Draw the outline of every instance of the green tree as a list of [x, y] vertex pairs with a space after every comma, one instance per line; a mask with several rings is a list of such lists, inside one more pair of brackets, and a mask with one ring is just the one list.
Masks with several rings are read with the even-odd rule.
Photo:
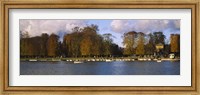
[[153, 34], [154, 40], [154, 44], [165, 44], [165, 34], [164, 36], [163, 32], [154, 32]]
[[103, 49], [104, 47], [103, 55], [106, 56], [110, 56], [112, 53], [112, 45], [113, 41], [111, 37], [113, 37], [112, 34], [108, 33], [104, 34], [103, 35]]

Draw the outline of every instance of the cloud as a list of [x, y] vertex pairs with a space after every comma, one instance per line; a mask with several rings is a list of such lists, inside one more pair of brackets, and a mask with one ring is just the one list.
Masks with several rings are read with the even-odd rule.
[[137, 32], [151, 33], [152, 32], [164, 31], [168, 29], [169, 30], [172, 32], [176, 32], [179, 31], [180, 33], [180, 20], [113, 20], [110, 25], [112, 30], [112, 31], [120, 33], [124, 33], [126, 32], [133, 31], [133, 30]]
[[27, 31], [31, 37], [36, 36], [38, 36], [42, 34], [43, 33], [51, 34], [53, 33], [57, 34], [61, 31], [63, 32], [70, 33], [72, 28], [77, 27], [75, 26], [83, 27], [87, 25], [87, 21], [83, 20], [20, 20], [20, 31], [25, 32], [23, 31]]
[[135, 24], [133, 23], [132, 23], [128, 20], [113, 20], [111, 23], [111, 29], [115, 32], [122, 32], [129, 31], [133, 29], [135, 28], [131, 26], [133, 25], [131, 24]]

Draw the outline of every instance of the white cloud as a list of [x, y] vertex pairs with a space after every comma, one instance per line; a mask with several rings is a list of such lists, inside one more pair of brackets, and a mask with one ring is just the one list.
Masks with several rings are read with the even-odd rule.
[[27, 31], [28, 32], [30, 36], [38, 36], [42, 34], [42, 33], [46, 33], [49, 34], [53, 33], [57, 34], [60, 31], [67, 32], [65, 33], [70, 33], [72, 28], [74, 28], [76, 26], [83, 27], [87, 25], [87, 22], [84, 20], [20, 20], [20, 31], [25, 32], [23, 31]]
[[141, 32], [148, 33], [153, 32], [164, 31], [168, 29], [170, 29], [172, 33], [173, 32], [177, 32], [175, 31], [180, 30], [180, 20], [113, 20], [110, 25], [112, 30], [112, 31], [117, 32], [123, 33], [131, 31]]
[[134, 23], [131, 23], [127, 20], [113, 20], [111, 23], [111, 29], [116, 32], [122, 32], [129, 31], [135, 27], [132, 27], [132, 24]]

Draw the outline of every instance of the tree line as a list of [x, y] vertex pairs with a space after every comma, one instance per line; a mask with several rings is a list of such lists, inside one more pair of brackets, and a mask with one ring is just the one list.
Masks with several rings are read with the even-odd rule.
[[[138, 32], [133, 31], [126, 33], [123, 36], [123, 44], [125, 47], [123, 53], [123, 54], [128, 56], [136, 54], [135, 55], [143, 56], [144, 55], [154, 55], [158, 53], [165, 57], [169, 57], [167, 56], [171, 53], [177, 54], [175, 55], [179, 56], [180, 54], [180, 35], [178, 34], [171, 34], [170, 37], [170, 42], [169, 44], [165, 43], [166, 38], [163, 32], [158, 32], [150, 33], [146, 35], [142, 32]], [[159, 45], [164, 46], [162, 47], [164, 48], [159, 50], [155, 47]]]
[[41, 36], [30, 37], [30, 35], [26, 32], [21, 32], [20, 30], [20, 56], [23, 57], [77, 57], [101, 57], [122, 56], [129, 56], [136, 55], [140, 56], [147, 55], [153, 55], [156, 51], [156, 45], [159, 44], [163, 44], [165, 48], [161, 51], [163, 55], [166, 55], [172, 52], [175, 53], [179, 53], [180, 51], [180, 38], [179, 34], [172, 34], [170, 38], [170, 44], [165, 44], [165, 35], [161, 32], [157, 32], [151, 33], [147, 35], [142, 32], [139, 32], [131, 31], [123, 34], [122, 39], [123, 37], [123, 42], [124, 48], [120, 47], [115, 43], [113, 41], [114, 36], [112, 34], [108, 33], [102, 35], [98, 34], [99, 29], [97, 25], [90, 25], [82, 28], [78, 27], [74, 27], [69, 34], [65, 34], [63, 38], [63, 42], [59, 41], [59, 36], [55, 34], [53, 34], [49, 35], [45, 33], [41, 34]]

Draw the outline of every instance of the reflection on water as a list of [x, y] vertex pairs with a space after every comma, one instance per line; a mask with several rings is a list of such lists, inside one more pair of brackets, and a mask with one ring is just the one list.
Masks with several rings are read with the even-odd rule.
[[87, 62], [79, 64], [73, 64], [73, 62], [57, 61], [59, 62], [35, 62], [21, 61], [20, 64], [20, 75], [180, 75], [180, 61], [170, 62], [172, 61], [163, 61], [159, 63], [155, 61], [143, 61], [125, 62], [121, 61], [105, 62]]

